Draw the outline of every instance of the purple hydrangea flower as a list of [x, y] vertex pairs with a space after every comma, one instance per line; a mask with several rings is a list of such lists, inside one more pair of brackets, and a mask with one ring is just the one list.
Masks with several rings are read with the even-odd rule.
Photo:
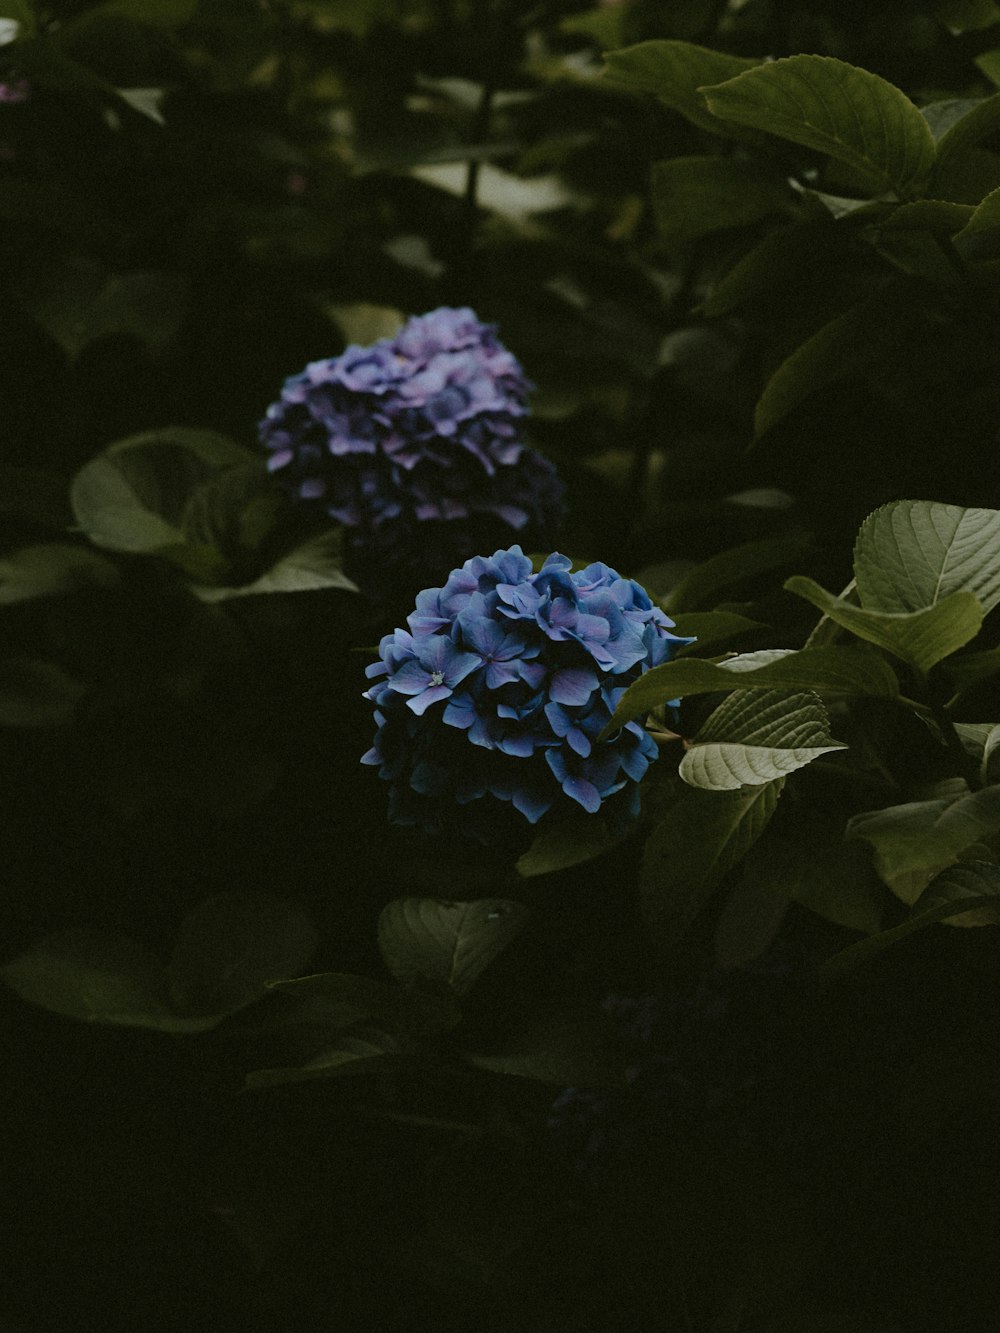
[[563, 513], [563, 486], [550, 463], [519, 440], [529, 384], [516, 358], [498, 341], [494, 326], [481, 324], [471, 309], [442, 308], [409, 320], [393, 338], [383, 338], [369, 347], [349, 346], [339, 357], [314, 362], [286, 381], [279, 401], [268, 407], [259, 435], [269, 454], [268, 467], [293, 498], [318, 504], [347, 528], [347, 547], [352, 576], [371, 587], [389, 572], [413, 565], [442, 574], [486, 539], [492, 542], [518, 533], [522, 540], [545, 544]]
[[638, 814], [638, 784], [658, 750], [639, 720], [632, 720], [603, 742], [598, 739], [628, 686], [645, 671], [668, 660], [677, 645], [690, 642], [671, 633], [672, 623], [637, 584], [599, 563], [574, 572], [567, 557], [552, 554], [538, 573], [517, 544], [490, 557], [474, 557], [452, 573], [443, 587], [422, 591], [407, 625], [382, 639], [379, 661], [367, 668], [378, 729], [374, 745], [361, 762], [380, 766], [380, 776], [390, 783], [390, 818], [434, 832], [456, 830], [489, 841], [497, 837], [511, 808], [533, 825], [550, 812], [604, 811], [617, 823]]

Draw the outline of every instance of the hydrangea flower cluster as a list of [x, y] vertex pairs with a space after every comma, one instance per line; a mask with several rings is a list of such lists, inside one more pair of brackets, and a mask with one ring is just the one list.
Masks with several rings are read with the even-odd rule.
[[599, 562], [574, 572], [566, 556], [551, 554], [537, 574], [518, 544], [487, 557], [474, 557], [452, 572], [444, 586], [421, 592], [407, 625], [381, 639], [380, 660], [367, 668], [378, 729], [374, 745], [361, 762], [380, 765], [380, 776], [390, 783], [390, 819], [434, 832], [459, 831], [490, 841], [503, 834], [505, 806], [534, 825], [550, 811], [604, 811], [617, 824], [638, 814], [638, 783], [659, 751], [640, 721], [631, 721], [604, 742], [597, 739], [629, 685], [645, 671], [668, 660], [676, 645], [690, 642], [671, 633], [672, 624], [640, 586]]
[[490, 543], [516, 532], [524, 539], [544, 543], [563, 514], [563, 485], [549, 462], [518, 439], [530, 386], [516, 358], [497, 340], [495, 326], [480, 323], [471, 308], [441, 308], [409, 320], [396, 335], [365, 347], [351, 345], [338, 357], [314, 362], [285, 382], [280, 399], [269, 407], [259, 429], [270, 469], [294, 499], [318, 503], [347, 528], [347, 546], [362, 584], [379, 570], [416, 560], [422, 568], [434, 567], [427, 554], [436, 547], [446, 557], [439, 574], [477, 548], [486, 533]]

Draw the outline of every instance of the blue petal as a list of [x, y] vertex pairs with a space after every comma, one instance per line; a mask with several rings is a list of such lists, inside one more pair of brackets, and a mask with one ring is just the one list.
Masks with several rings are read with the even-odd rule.
[[582, 706], [588, 703], [598, 684], [596, 673], [588, 668], [562, 668], [553, 675], [549, 692], [551, 699], [557, 703], [573, 706]]
[[562, 788], [566, 795], [576, 801], [589, 813], [595, 813], [599, 810], [601, 803], [601, 795], [593, 784], [582, 778], [568, 778], [562, 783]]

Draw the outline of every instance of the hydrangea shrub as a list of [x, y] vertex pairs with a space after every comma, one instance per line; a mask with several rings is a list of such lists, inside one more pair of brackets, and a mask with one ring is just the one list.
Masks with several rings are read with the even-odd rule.
[[434, 832], [457, 830], [490, 842], [504, 824], [504, 805], [534, 825], [548, 813], [603, 810], [615, 824], [638, 814], [638, 783], [657, 754], [657, 745], [637, 719], [601, 743], [597, 739], [626, 689], [641, 673], [669, 659], [676, 646], [690, 641], [671, 633], [673, 623], [638, 584], [599, 562], [574, 572], [567, 556], [551, 554], [537, 574], [518, 544], [487, 557], [474, 557], [453, 571], [443, 587], [422, 591], [407, 624], [381, 639], [379, 660], [367, 668], [378, 731], [362, 762], [379, 766], [380, 776], [390, 783], [390, 819]]
[[318, 504], [347, 528], [349, 557], [358, 580], [371, 586], [383, 573], [414, 564], [441, 573], [478, 548], [485, 533], [491, 541], [519, 534], [522, 540], [546, 544], [563, 512], [563, 486], [550, 462], [519, 439], [530, 386], [517, 359], [499, 342], [494, 325], [480, 323], [472, 309], [443, 307], [407, 321], [395, 336], [364, 347], [351, 345], [338, 357], [314, 362], [286, 381], [279, 400], [269, 407], [259, 429], [270, 469], [293, 499]]

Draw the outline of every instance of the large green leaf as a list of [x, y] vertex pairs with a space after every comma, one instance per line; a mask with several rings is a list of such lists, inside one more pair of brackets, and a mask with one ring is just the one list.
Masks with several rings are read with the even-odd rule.
[[701, 237], [732, 228], [750, 226], [768, 217], [791, 211], [795, 205], [795, 198], [785, 180], [762, 171], [759, 166], [720, 156], [693, 156], [675, 158], [653, 164], [651, 179], [652, 202], [658, 229], [669, 249], [682, 252]]
[[719, 82], [758, 65], [760, 61], [736, 56], [677, 40], [653, 40], [605, 54], [605, 78], [611, 83], [634, 92], [652, 93], [661, 101], [701, 128], [723, 136], [731, 135], [731, 126], [711, 115], [698, 89], [706, 84]]
[[749, 653], [716, 664], [693, 658], [682, 658], [652, 669], [632, 684], [625, 693], [603, 735], [608, 735], [626, 722], [673, 698], [732, 689], [809, 689], [835, 694], [895, 698], [899, 691], [895, 675], [885, 659], [867, 649], [851, 646], [832, 646], [799, 650], [782, 650], [775, 656]]
[[881, 879], [902, 901], [912, 905], [937, 873], [956, 862], [960, 855], [982, 839], [1000, 831], [1000, 786], [991, 786], [975, 792], [962, 792], [932, 800], [913, 802], [858, 814], [851, 819], [847, 827], [846, 836], [868, 842], [874, 850], [874, 865]]
[[993, 232], [1000, 228], [1000, 187], [990, 191], [977, 206], [961, 231], [956, 234], [958, 238], [964, 239]]
[[669, 613], [693, 610], [703, 605], [719, 593], [758, 575], [800, 559], [812, 550], [812, 540], [800, 533], [787, 536], [769, 538], [748, 542], [717, 554], [684, 575], [660, 602]]
[[764, 954], [776, 939], [790, 906], [790, 902], [765, 879], [755, 878], [744, 873], [725, 895], [716, 920], [713, 941], [714, 964], [721, 969], [741, 968]]
[[347, 1033], [302, 1067], [281, 1067], [257, 1070], [247, 1074], [244, 1087], [249, 1091], [293, 1083], [306, 1082], [344, 1076], [370, 1076], [380, 1073], [387, 1066], [395, 1065], [405, 1053], [404, 1048], [396, 1037], [377, 1028], [363, 1026]]
[[819, 969], [820, 978], [827, 984], [848, 973], [906, 937], [930, 925], [980, 913], [989, 914], [991, 924], [1000, 910], [1000, 866], [994, 863], [976, 860], [955, 865], [942, 872], [930, 885], [914, 905], [909, 918], [897, 926], [858, 942], [828, 959]]
[[985, 785], [995, 780], [1000, 782], [1000, 724], [986, 723], [979, 724], [955, 723], [955, 730], [967, 751], [978, 763], [980, 781]]
[[0, 558], [0, 606], [45, 597], [64, 594], [88, 587], [112, 587], [118, 584], [120, 576], [117, 567], [108, 560], [85, 547], [66, 543], [46, 543], [20, 548]]
[[172, 428], [142, 433], [113, 444], [76, 474], [71, 486], [70, 497], [76, 521], [86, 536], [98, 546], [125, 552], [159, 552], [187, 545], [183, 528], [183, 514], [194, 490], [223, 470], [256, 462], [255, 456], [226, 437], [210, 431]]
[[694, 643], [679, 649], [679, 653], [702, 652], [707, 646], [731, 640], [749, 631], [766, 627], [761, 622], [731, 611], [718, 610], [705, 612], [689, 612], [674, 615], [675, 631], [679, 636], [692, 639]]
[[1000, 510], [972, 509], [926, 501], [899, 501], [878, 508], [863, 522], [854, 546], [854, 571], [861, 603], [864, 609], [888, 613], [915, 612], [935, 605], [951, 594], [962, 590], [974, 594], [986, 614], [1000, 602]]
[[605, 1015], [558, 1010], [537, 1015], [502, 1051], [486, 1053], [466, 1053], [465, 1058], [476, 1067], [496, 1073], [531, 1079], [561, 1087], [614, 1087], [624, 1083], [620, 1044]]
[[805, 766], [823, 754], [846, 747], [829, 736], [829, 721], [821, 699], [811, 691], [796, 693], [779, 690], [752, 691], [735, 690], [714, 711], [690, 744], [678, 769], [682, 779], [691, 786], [714, 791], [732, 791], [775, 781]]
[[961, 692], [1000, 673], [1000, 647], [963, 655], [948, 662], [947, 671], [957, 688]]
[[297, 908], [283, 900], [261, 892], [229, 892], [210, 897], [193, 910], [181, 924], [167, 970], [168, 998], [175, 1011], [190, 1016], [232, 1014], [264, 995], [267, 982], [296, 975], [306, 966], [319, 941], [310, 919]]
[[640, 886], [642, 910], [655, 942], [666, 951], [675, 946], [710, 899], [727, 872], [739, 863], [761, 835], [775, 811], [784, 781], [780, 780], [737, 791], [711, 792], [688, 788], [680, 790], [647, 841], [642, 866]]
[[968, 152], [994, 133], [1000, 125], [1000, 94], [996, 94], [974, 102], [957, 102], [946, 104], [951, 108], [961, 108], [962, 114], [956, 115], [937, 142], [937, 160], [931, 182], [931, 190], [934, 194], [937, 183], [947, 179], [946, 170], [951, 170], [952, 160]]
[[814, 605], [833, 621], [857, 636], [882, 648], [924, 673], [974, 638], [982, 625], [983, 613], [977, 598], [968, 591], [956, 591], [927, 609], [906, 613], [884, 613], [864, 609], [833, 595], [809, 578], [797, 576], [786, 581], [784, 587]]
[[165, 1000], [165, 971], [159, 960], [130, 938], [87, 929], [72, 929], [48, 936], [2, 967], [0, 972], [9, 987], [23, 999], [54, 1013], [83, 1022], [148, 1028], [177, 1033], [203, 1031], [217, 1024], [217, 1017], [195, 1018], [177, 1016]]
[[156, 354], [170, 345], [180, 331], [189, 302], [188, 280], [180, 274], [160, 271], [135, 271], [110, 275], [99, 264], [77, 259], [52, 266], [50, 274], [22, 293], [22, 302], [34, 318], [60, 345], [73, 360], [91, 344], [107, 336], [122, 335], [134, 337]]
[[517, 871], [526, 878], [549, 873], [554, 873], [591, 860], [619, 844], [628, 833], [611, 833], [603, 816], [582, 814], [578, 817], [571, 816], [553, 824], [543, 823], [528, 850], [517, 861]]
[[810, 219], [770, 227], [754, 247], [741, 256], [716, 283], [710, 294], [696, 307], [697, 311], [712, 318], [728, 314], [756, 298], [771, 299], [786, 285], [792, 290], [801, 290], [807, 275], [814, 273], [818, 254], [827, 256], [832, 246], [844, 244], [831, 220]]
[[383, 909], [378, 921], [378, 942], [380, 951], [388, 969], [398, 980], [409, 982], [422, 978], [447, 984], [459, 995], [465, 995], [482, 973], [522, 930], [529, 916], [529, 909], [516, 901], [492, 898], [462, 902], [441, 899], [412, 897], [394, 900]]
[[339, 529], [333, 528], [310, 539], [279, 559], [271, 568], [249, 583], [230, 586], [192, 583], [191, 590], [202, 602], [211, 603], [242, 596], [336, 589], [357, 593], [357, 585], [344, 574], [342, 566], [342, 535]]
[[875, 74], [830, 57], [814, 55], [794, 55], [747, 71], [723, 83], [701, 89], [709, 109], [715, 116], [773, 134], [830, 156], [877, 180], [882, 187], [905, 195], [919, 192], [935, 161], [935, 146], [932, 132], [915, 105], [897, 88]]
[[953, 203], [938, 199], [923, 199], [900, 205], [879, 222], [878, 226], [882, 232], [920, 230], [952, 236], [966, 226], [975, 209], [969, 204]]
[[888, 898], [871, 865], [870, 855], [860, 843], [842, 840], [832, 841], [826, 836], [796, 832], [796, 837], [770, 835], [754, 847], [747, 856], [743, 870], [744, 892], [765, 888], [772, 894], [797, 903], [819, 916], [840, 926], [870, 934], [878, 931]]
[[844, 379], [865, 377], [888, 351], [896, 349], [907, 331], [905, 322], [910, 305], [908, 294], [900, 285], [888, 283], [828, 322], [796, 348], [771, 375], [755, 407], [754, 420], [755, 439], [759, 439], [814, 393]]

